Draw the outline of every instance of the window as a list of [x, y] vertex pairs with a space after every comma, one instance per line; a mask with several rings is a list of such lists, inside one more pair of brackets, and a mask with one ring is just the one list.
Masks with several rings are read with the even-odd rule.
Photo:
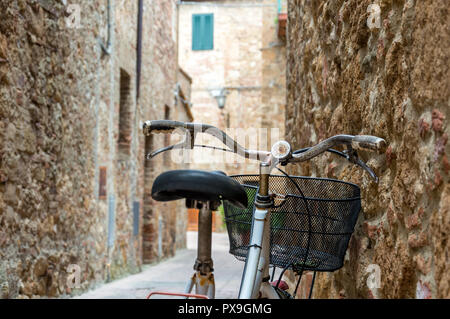
[[213, 14], [194, 14], [192, 17], [192, 50], [213, 50], [214, 26], [214, 18]]

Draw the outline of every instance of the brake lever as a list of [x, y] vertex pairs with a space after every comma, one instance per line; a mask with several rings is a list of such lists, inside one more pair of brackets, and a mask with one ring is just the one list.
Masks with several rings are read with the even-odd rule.
[[377, 176], [371, 168], [362, 160], [358, 157], [357, 151], [353, 149], [351, 145], [348, 145], [348, 149], [344, 151], [344, 155], [345, 153], [348, 161], [359, 166], [365, 170], [367, 172], [368, 172], [371, 177], [377, 184], [379, 180]]
[[147, 154], [146, 158], [149, 159], [150, 159], [161, 153], [175, 149], [177, 149], [184, 148], [185, 144], [184, 142], [181, 142], [176, 144], [161, 148], [157, 150]]
[[[163, 152], [172, 150], [177, 149], [193, 149], [194, 145], [195, 138], [195, 134], [191, 132], [186, 132], [185, 138], [182, 142], [172, 145], [164, 147], [152, 152], [147, 154], [146, 159], [150, 159]], [[188, 139], [188, 134], [190, 135], [189, 137]]]
[[361, 167], [368, 172], [370, 176], [371, 176], [375, 183], [378, 183], [379, 180], [377, 176], [374, 172], [365, 162], [358, 158], [356, 163], [355, 164]]

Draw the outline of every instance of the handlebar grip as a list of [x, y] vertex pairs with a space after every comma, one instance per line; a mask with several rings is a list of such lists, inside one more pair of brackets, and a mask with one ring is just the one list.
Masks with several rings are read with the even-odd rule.
[[385, 140], [381, 138], [375, 136], [365, 135], [356, 135], [352, 140], [352, 146], [354, 149], [371, 150], [375, 151], [380, 154], [385, 152], [386, 148], [387, 145]]
[[143, 131], [144, 135], [149, 135], [153, 133], [172, 133], [175, 129], [180, 128], [186, 128], [186, 123], [178, 121], [168, 120], [155, 120], [151, 121], [146, 121], [143, 125]]

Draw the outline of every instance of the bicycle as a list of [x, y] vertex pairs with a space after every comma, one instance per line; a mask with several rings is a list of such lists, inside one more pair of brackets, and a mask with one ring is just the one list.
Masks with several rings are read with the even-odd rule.
[[[277, 166], [307, 161], [325, 152], [336, 154], [361, 167], [378, 183], [378, 178], [371, 168], [358, 157], [358, 150], [384, 152], [387, 144], [383, 138], [367, 135], [337, 135], [329, 138], [312, 147], [292, 151], [289, 142], [279, 141], [272, 146], [271, 151], [247, 150], [220, 129], [210, 125], [197, 123], [187, 123], [169, 120], [146, 121], [143, 126], [143, 134], [182, 132], [185, 136], [184, 141], [157, 150], [147, 155], [148, 159], [166, 151], [199, 147], [208, 148], [234, 153], [247, 158], [260, 161], [259, 174], [227, 176], [222, 172], [211, 172], [195, 170], [177, 170], [164, 172], [155, 179], [152, 189], [152, 197], [158, 201], [169, 201], [186, 198], [186, 206], [199, 208], [197, 259], [194, 265], [195, 273], [188, 282], [184, 293], [176, 295], [188, 298], [215, 298], [213, 263], [211, 256], [211, 211], [217, 209], [223, 201], [231, 254], [245, 262], [238, 299], [260, 298], [279, 299], [292, 298], [281, 278], [288, 268], [299, 274], [294, 296], [300, 282], [303, 271], [314, 271], [311, 293], [316, 271], [334, 271], [342, 267], [345, 253], [361, 207], [360, 190], [357, 185], [335, 179], [290, 176]], [[198, 133], [210, 134], [220, 140], [227, 148], [194, 144]], [[276, 267], [283, 268], [278, 281], [273, 281]], [[333, 148], [339, 145], [347, 147], [343, 152]], [[276, 167], [283, 175], [270, 174]], [[151, 292], [147, 298], [157, 294], [168, 294], [161, 292]], [[273, 267], [272, 277], [269, 272], [269, 266]], [[195, 286], [195, 295], [191, 292]]]

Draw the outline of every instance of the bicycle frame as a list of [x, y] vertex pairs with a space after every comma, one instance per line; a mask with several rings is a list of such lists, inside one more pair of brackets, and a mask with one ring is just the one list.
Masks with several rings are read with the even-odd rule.
[[[279, 297], [272, 285], [268, 282], [269, 274], [270, 248], [270, 209], [271, 201], [268, 195], [268, 185], [271, 166], [264, 162], [260, 164], [260, 185], [252, 221], [252, 228], [250, 244], [248, 255], [245, 264], [240, 288], [239, 299], [254, 299], [260, 297], [272, 299], [278, 299]], [[215, 286], [211, 255], [211, 231], [212, 219], [210, 203], [204, 203], [199, 212], [198, 229], [198, 237], [197, 258], [194, 268], [196, 271], [189, 281], [184, 292], [187, 297], [195, 287], [195, 294], [211, 298], [215, 298]]]
[[[177, 144], [162, 148], [148, 155], [151, 158], [163, 152], [175, 149], [192, 149], [196, 147], [207, 147], [235, 153], [247, 158], [260, 160], [259, 188], [254, 204], [255, 209], [252, 218], [252, 226], [250, 243], [243, 273], [239, 295], [239, 299], [262, 298], [280, 299], [279, 295], [269, 282], [270, 244], [270, 209], [273, 203], [269, 193], [269, 176], [272, 169], [279, 164], [297, 163], [309, 160], [327, 151], [339, 154], [344, 157], [350, 162], [358, 165], [369, 173], [377, 183], [378, 179], [373, 171], [359, 158], [356, 150], [368, 150], [383, 153], [387, 146], [385, 140], [376, 136], [364, 135], [337, 135], [324, 140], [312, 147], [292, 152], [290, 144], [285, 141], [279, 141], [273, 145], [270, 152], [245, 149], [221, 130], [213, 126], [199, 123], [186, 123], [168, 120], [146, 121], [143, 126], [143, 131], [146, 136], [155, 133], [171, 133], [179, 128], [185, 135], [185, 140]], [[193, 277], [186, 288], [186, 292], [190, 292], [195, 284], [198, 293], [214, 297], [214, 281], [213, 276], [211, 285], [197, 289], [202, 278], [196, 277], [197, 273], [202, 276], [212, 275], [212, 261], [208, 268], [211, 252], [211, 234], [209, 233], [208, 247], [200, 247], [203, 253], [199, 254], [200, 264], [205, 264], [207, 269], [202, 271], [197, 267], [197, 272]], [[194, 144], [196, 133], [207, 133], [219, 139], [228, 148], [220, 148]], [[344, 153], [331, 149], [337, 145], [343, 145], [348, 148]], [[205, 245], [200, 243], [200, 235], [199, 237], [199, 247]]]
[[243, 273], [239, 295], [239, 299], [253, 299], [259, 297], [273, 299], [278, 299], [279, 297], [275, 290], [269, 282], [270, 244], [270, 207], [272, 202], [268, 195], [269, 178], [271, 167], [267, 164], [262, 162], [260, 165], [260, 173], [259, 190], [255, 200], [255, 208], [252, 220], [252, 228], [248, 253]]

